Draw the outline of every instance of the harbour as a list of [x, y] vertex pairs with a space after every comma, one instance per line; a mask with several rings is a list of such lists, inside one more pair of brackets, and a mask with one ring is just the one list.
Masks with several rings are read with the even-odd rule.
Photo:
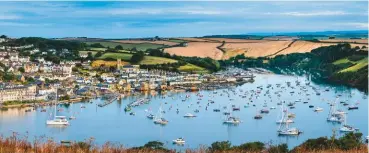
[[[334, 86], [315, 84], [304, 77], [270, 74], [255, 74], [255, 82], [209, 90], [202, 89], [196, 92], [150, 91], [123, 97], [119, 100], [110, 98], [106, 99], [98, 98], [82, 103], [80, 107], [59, 104], [57, 108], [61, 108], [65, 110], [56, 113], [67, 117], [73, 115], [77, 118], [69, 121], [69, 126], [49, 126], [44, 123], [50, 118], [54, 110], [53, 106], [45, 106], [46, 112], [39, 108], [27, 112], [22, 108], [11, 108], [0, 112], [0, 132], [4, 134], [14, 132], [20, 135], [27, 135], [31, 138], [44, 135], [59, 141], [82, 141], [93, 138], [97, 144], [102, 144], [107, 141], [124, 144], [130, 147], [142, 145], [149, 141], [157, 140], [165, 143], [167, 148], [197, 148], [201, 145], [209, 145], [216, 141], [224, 141], [228, 140], [237, 145], [245, 142], [258, 141], [275, 144], [287, 143], [289, 147], [294, 147], [310, 138], [325, 136], [330, 137], [334, 132], [338, 137], [345, 133], [339, 131], [345, 123], [356, 128], [366, 136], [368, 127], [368, 121], [367, 114], [368, 110], [367, 95], [357, 90], [341, 86]], [[332, 113], [333, 104], [336, 110], [345, 111], [345, 122], [331, 122], [326, 120]], [[302, 132], [297, 135], [282, 135], [278, 132], [281, 128], [281, 123], [288, 123], [289, 128], [295, 128]], [[155, 118], [158, 114], [167, 121], [167, 124], [155, 124], [153, 119], [147, 118], [151, 111]], [[181, 137], [187, 141], [184, 145], [173, 145], [171, 141]], [[281, 116], [291, 116], [295, 116], [289, 120]], [[124, 111], [127, 106], [131, 107], [129, 111]], [[108, 104], [99, 108], [98, 104]], [[133, 111], [135, 115], [130, 115]], [[349, 109], [354, 107], [358, 109]]]

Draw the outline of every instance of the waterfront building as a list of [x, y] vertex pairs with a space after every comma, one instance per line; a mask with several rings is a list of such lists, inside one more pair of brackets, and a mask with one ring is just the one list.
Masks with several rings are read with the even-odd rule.
[[31, 85], [27, 86], [19, 85], [15, 86], [8, 86], [0, 87], [0, 103], [2, 103], [8, 101], [22, 101], [35, 100], [36, 98], [36, 85]]

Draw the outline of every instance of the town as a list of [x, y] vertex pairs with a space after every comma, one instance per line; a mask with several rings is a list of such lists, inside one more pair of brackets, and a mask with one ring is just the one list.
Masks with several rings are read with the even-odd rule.
[[[116, 67], [113, 71], [107, 72], [91, 67], [91, 61], [86, 60], [82, 62], [78, 60], [70, 61], [65, 60], [57, 64], [50, 61], [46, 61], [43, 57], [39, 57], [32, 61], [29, 56], [20, 56], [19, 51], [28, 51], [32, 54], [40, 52], [39, 49], [34, 47], [32, 43], [22, 46], [0, 46], [0, 58], [3, 65], [0, 70], [6, 75], [13, 74], [15, 76], [4, 76], [4, 78], [11, 77], [15, 78], [9, 82], [5, 82], [0, 83], [0, 102], [4, 107], [19, 106], [32, 106], [36, 103], [51, 101], [50, 94], [54, 94], [57, 87], [59, 91], [58, 97], [61, 101], [68, 102], [79, 102], [85, 99], [98, 97], [106, 93], [117, 93], [123, 96], [150, 90], [161, 91], [173, 90], [174, 91], [197, 91], [201, 89], [209, 90], [222, 88], [231, 85], [252, 82], [254, 77], [252, 71], [225, 71], [209, 74], [201, 74], [181, 72], [173, 72], [161, 70], [156, 70], [140, 69], [140, 65], [123, 64], [118, 58]], [[68, 53], [68, 49], [64, 49], [58, 50], [51, 48], [45, 52], [41, 52], [41, 55], [60, 53]], [[8, 39], [1, 38], [2, 43]], [[87, 56], [79, 55], [83, 58], [87, 58]]]

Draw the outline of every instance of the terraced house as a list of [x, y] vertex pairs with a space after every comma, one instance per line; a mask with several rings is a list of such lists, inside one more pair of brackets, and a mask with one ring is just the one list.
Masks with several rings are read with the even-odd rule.
[[8, 101], [24, 101], [35, 100], [37, 91], [36, 89], [36, 85], [22, 86], [24, 85], [19, 85], [17, 86], [8, 86], [0, 87], [0, 103], [2, 103]]

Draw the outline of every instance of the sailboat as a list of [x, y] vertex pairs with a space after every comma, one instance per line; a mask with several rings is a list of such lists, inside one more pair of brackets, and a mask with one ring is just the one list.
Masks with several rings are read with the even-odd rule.
[[[282, 122], [280, 125], [278, 132], [279, 135], [298, 135], [303, 132], [300, 131], [296, 128], [290, 128], [289, 125], [291, 123], [287, 122]], [[282, 121], [284, 121], [286, 115], [282, 117]]]
[[169, 122], [167, 120], [163, 118], [162, 113], [162, 109], [160, 105], [158, 113], [154, 118], [154, 123], [157, 124], [165, 125]]
[[342, 122], [342, 115], [341, 113], [337, 113], [336, 110], [336, 102], [337, 101], [333, 102], [333, 105], [332, 103], [330, 109], [327, 119], [327, 121], [334, 122]]
[[58, 95], [57, 90], [59, 89], [56, 89], [56, 101], [54, 107], [54, 118], [50, 120], [47, 120], [46, 123], [48, 125], [69, 125], [69, 123], [67, 119], [66, 120], [66, 116], [56, 116], [57, 109], [56, 108], [58, 99]]
[[347, 117], [345, 113], [343, 119], [344, 120], [344, 124], [341, 126], [340, 131], [343, 132], [353, 132], [359, 130], [347, 124]]
[[[241, 121], [237, 118], [233, 116], [232, 115], [231, 110], [228, 110], [228, 113], [225, 120], [222, 122], [225, 124], [234, 124], [235, 125], [240, 123]], [[229, 108], [231, 108], [230, 106]]]
[[281, 108], [282, 116], [281, 114], [281, 119], [277, 120], [276, 123], [278, 124], [285, 123], [289, 122], [287, 123], [293, 123], [294, 121], [287, 116], [289, 116], [288, 111], [288, 110], [283, 108], [283, 105]]

